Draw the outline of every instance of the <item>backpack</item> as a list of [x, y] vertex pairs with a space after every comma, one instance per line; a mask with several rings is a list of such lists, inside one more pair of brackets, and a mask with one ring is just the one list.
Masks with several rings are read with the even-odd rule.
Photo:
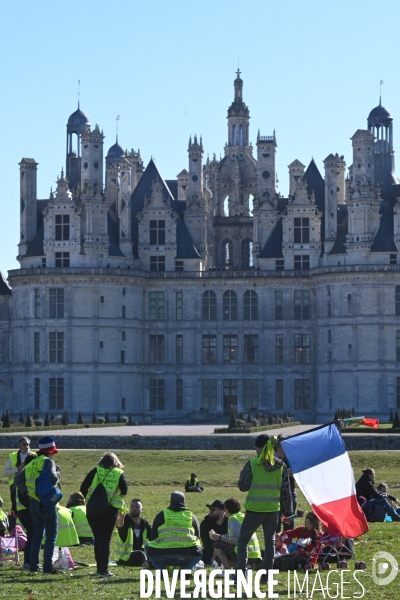
[[103, 484], [108, 474], [106, 474], [102, 481], [98, 483], [92, 494], [87, 502], [86, 507], [86, 513], [99, 515], [103, 514], [108, 507], [110, 501], [108, 497], [107, 492]]
[[52, 484], [47, 468], [47, 464], [50, 459], [47, 458], [43, 464], [42, 470], [39, 476], [36, 480], [36, 494], [38, 497], [40, 502], [44, 507], [49, 508], [53, 507], [62, 499], [63, 495], [61, 491], [57, 487]]
[[378, 504], [374, 503], [367, 507], [366, 513], [366, 517], [368, 522], [382, 522], [385, 520], [386, 512], [384, 507]]

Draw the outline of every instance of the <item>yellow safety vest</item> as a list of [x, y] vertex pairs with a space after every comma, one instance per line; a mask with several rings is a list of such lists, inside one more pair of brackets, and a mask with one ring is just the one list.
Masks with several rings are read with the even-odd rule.
[[188, 477], [187, 481], [187, 485], [189, 485], [191, 487], [197, 487], [199, 483], [198, 479], [196, 478], [193, 483], [190, 477], [189, 479]]
[[87, 503], [98, 484], [102, 483], [107, 493], [109, 504], [117, 508], [121, 509], [124, 505], [118, 486], [120, 477], [123, 472], [121, 469], [116, 468], [110, 469], [106, 469], [98, 465], [97, 470], [86, 497]]
[[71, 508], [73, 515], [73, 521], [75, 526], [76, 532], [79, 538], [93, 538], [93, 533], [87, 520], [86, 511], [86, 506], [79, 505]]
[[274, 512], [280, 511], [280, 491], [282, 482], [283, 466], [272, 471], [266, 471], [262, 463], [258, 464], [258, 456], [250, 460], [252, 475], [252, 482], [243, 507], [250, 511], [263, 513]]
[[[16, 468], [17, 466], [18, 456], [19, 450], [10, 454], [9, 457], [11, 460], [11, 468]], [[14, 474], [9, 477], [8, 482], [9, 486], [11, 486], [14, 482], [15, 474]], [[30, 452], [31, 455], [35, 455], [36, 457], [36, 453], [32, 452]]]
[[179, 548], [200, 546], [199, 540], [196, 536], [192, 524], [192, 512], [188, 510], [178, 511], [173, 511], [167, 508], [164, 512], [164, 524], [158, 528], [158, 537], [147, 545], [156, 548]]
[[[115, 552], [116, 560], [128, 561], [133, 550], [133, 531], [131, 526], [129, 526], [127, 536], [125, 541], [123, 541], [119, 534], [119, 528], [117, 528], [117, 539]], [[147, 529], [145, 526], [143, 533], [143, 543], [145, 544], [147, 540]]]
[[[257, 536], [254, 532], [248, 544], [248, 558], [261, 558], [261, 553]], [[244, 519], [244, 514], [240, 513], [234, 513], [229, 517], [228, 522], [228, 532], [229, 530], [229, 521], [232, 519], [238, 521], [241, 525]], [[237, 554], [238, 547], [239, 546], [235, 546], [234, 549]]]
[[36, 480], [40, 474], [43, 468], [44, 463], [48, 457], [44, 455], [40, 455], [32, 461], [24, 468], [25, 474], [26, 486], [28, 490], [29, 496], [39, 502], [39, 498], [36, 494]]
[[58, 525], [57, 536], [55, 546], [60, 547], [66, 547], [75, 545], [79, 544], [79, 539], [77, 534], [72, 516], [72, 513], [70, 509], [57, 505], [58, 521]]
[[6, 515], [2, 509], [0, 509], [0, 522], [4, 523], [5, 524], [7, 523], [8, 519], [7, 515]]

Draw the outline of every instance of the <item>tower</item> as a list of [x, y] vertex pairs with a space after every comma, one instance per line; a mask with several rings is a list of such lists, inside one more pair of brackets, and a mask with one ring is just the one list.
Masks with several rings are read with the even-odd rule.
[[203, 151], [202, 138], [200, 137], [199, 143], [195, 134], [193, 141], [190, 135], [188, 148], [189, 160], [189, 175], [188, 196], [189, 198], [194, 195], [200, 196], [203, 191], [203, 169], [202, 165], [203, 155]]
[[297, 185], [301, 178], [303, 180], [305, 166], [297, 158], [288, 166], [289, 172], [289, 196], [293, 196], [296, 190]]
[[19, 164], [20, 168], [20, 232], [19, 255], [21, 257], [25, 255], [36, 234], [37, 228], [37, 169], [38, 163], [33, 159], [27, 158], [23, 158]]
[[81, 183], [82, 189], [85, 185], [90, 185], [94, 190], [102, 192], [103, 188], [103, 144], [104, 136], [97, 124], [92, 131], [89, 125], [87, 125], [81, 135], [82, 156], [81, 161]]
[[261, 136], [258, 132], [257, 141], [257, 194], [259, 199], [265, 198], [273, 201], [276, 193], [276, 150], [277, 146], [275, 132], [274, 132], [273, 136]]
[[249, 121], [250, 117], [248, 108], [243, 101], [243, 81], [240, 77], [240, 70], [238, 69], [236, 78], [234, 81], [234, 99], [228, 111], [228, 146], [249, 146]]
[[[67, 135], [66, 158], [66, 178], [69, 183], [70, 190], [76, 190], [79, 186], [81, 178], [81, 135], [88, 124], [90, 126], [89, 119], [85, 113], [81, 111], [78, 103], [78, 108], [69, 118], [67, 124]], [[74, 136], [76, 136], [75, 141], [75, 148], [74, 145]]]
[[373, 152], [374, 144], [374, 135], [368, 131], [359, 129], [352, 137], [353, 155], [353, 187], [356, 187], [362, 184], [367, 184], [369, 185], [374, 183], [374, 156]]
[[337, 212], [338, 204], [344, 204], [345, 200], [345, 170], [346, 164], [343, 156], [330, 154], [324, 161], [325, 169], [325, 233], [324, 250], [326, 255], [331, 251], [337, 236]]
[[120, 183], [118, 197], [119, 236], [119, 243], [121, 250], [127, 258], [132, 258], [131, 224], [131, 203], [132, 181], [132, 172], [133, 166], [127, 159], [123, 158], [119, 164]]
[[368, 117], [368, 130], [374, 135], [375, 141], [373, 146], [374, 158], [374, 183], [382, 188], [389, 188], [393, 184], [397, 184], [398, 180], [394, 171], [393, 131], [393, 119], [389, 111], [384, 107], [380, 104], [371, 111]]

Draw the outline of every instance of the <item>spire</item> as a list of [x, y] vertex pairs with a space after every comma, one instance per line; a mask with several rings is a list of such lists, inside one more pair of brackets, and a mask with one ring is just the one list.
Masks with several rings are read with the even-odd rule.
[[234, 86], [235, 92], [234, 98], [235, 102], [237, 100], [242, 101], [242, 94], [243, 82], [241, 78], [240, 77], [241, 71], [240, 73], [239, 67], [236, 72], [237, 77], [236, 78], [234, 82]]
[[116, 143], [118, 143], [118, 121], [120, 120], [120, 116], [118, 115], [116, 118]]
[[381, 98], [382, 86], [384, 83], [384, 81], [382, 80], [380, 80], [380, 95], [379, 104], [381, 107]]
[[78, 80], [78, 111], [80, 108], [80, 80]]

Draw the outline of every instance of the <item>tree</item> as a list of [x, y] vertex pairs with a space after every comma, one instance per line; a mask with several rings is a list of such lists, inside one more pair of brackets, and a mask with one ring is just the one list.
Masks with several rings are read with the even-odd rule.
[[398, 411], [396, 410], [393, 421], [392, 428], [395, 429], [400, 429], [400, 417]]
[[120, 423], [121, 421], [121, 419], [120, 412], [118, 411], [116, 419], [116, 423]]
[[251, 413], [249, 410], [247, 418], [247, 423], [252, 423], [252, 420]]
[[128, 425], [132, 425], [133, 423], [131, 414], [129, 412], [128, 419]]
[[268, 425], [272, 425], [273, 423], [273, 419], [272, 414], [270, 411], [268, 418]]
[[82, 418], [81, 411], [79, 411], [77, 419], [77, 424], [83, 424], [83, 420]]
[[93, 411], [92, 418], [92, 422], [93, 424], [97, 424], [97, 417], [95, 411]]
[[24, 417], [22, 411], [21, 412], [19, 418], [19, 422], [24, 423]]
[[32, 422], [29, 412], [29, 410], [27, 416], [25, 423], [25, 426], [28, 427], [32, 427]]
[[67, 424], [66, 422], [67, 426], [70, 422], [69, 421], [68, 413], [66, 409], [64, 412], [64, 413], [66, 420]]
[[67, 415], [65, 410], [62, 416], [62, 425], [67, 426], [68, 424], [68, 420]]
[[389, 422], [392, 423], [393, 423], [394, 416], [393, 415], [393, 409], [391, 409], [390, 413]]
[[52, 412], [50, 416], [50, 421], [53, 421], [54, 419], [54, 415]]
[[6, 411], [3, 422], [3, 428], [10, 428], [10, 419], [8, 410], [6, 410]]
[[108, 411], [106, 411], [105, 415], [104, 419], [105, 417], [105, 423], [110, 423], [110, 419]]
[[44, 422], [44, 426], [50, 426], [50, 421], [48, 413], [46, 411]]
[[231, 429], [237, 429], [238, 426], [237, 425], [236, 415], [234, 410], [232, 410], [228, 428]]

